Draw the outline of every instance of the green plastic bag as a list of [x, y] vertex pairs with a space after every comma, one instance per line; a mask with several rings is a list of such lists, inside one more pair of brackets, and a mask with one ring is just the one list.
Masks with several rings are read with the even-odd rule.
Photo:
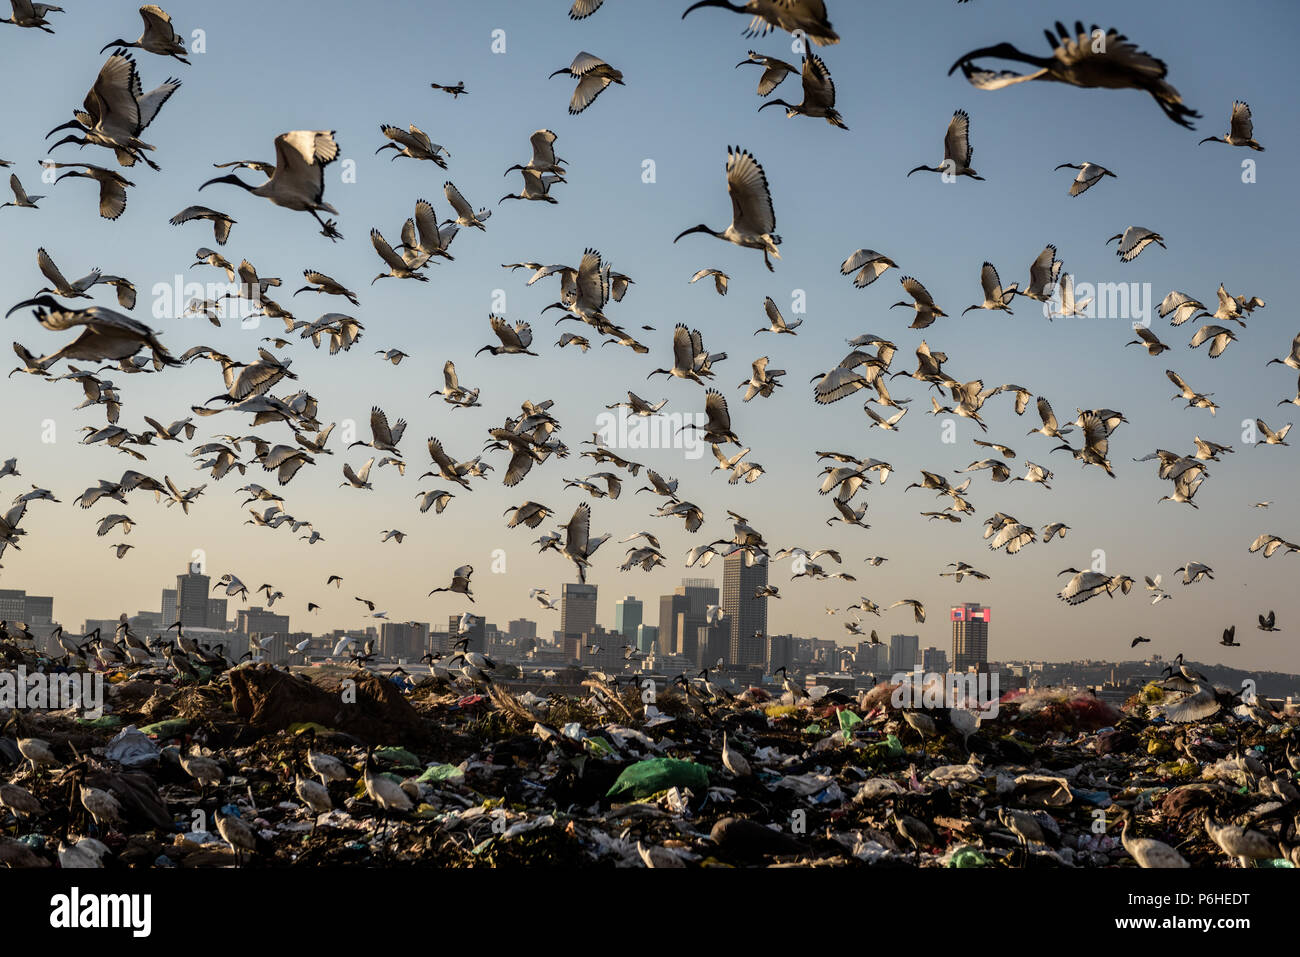
[[633, 799], [641, 799], [674, 787], [687, 787], [699, 790], [707, 789], [709, 782], [709, 768], [691, 761], [669, 758], [654, 758], [644, 760], [625, 768], [607, 793], [607, 797], [623, 796]]
[[83, 726], [98, 729], [110, 729], [118, 727], [122, 724], [122, 719], [116, 715], [103, 715], [95, 719], [81, 718], [77, 718], [76, 722]]
[[975, 868], [987, 866], [988, 861], [978, 850], [972, 847], [962, 847], [954, 852], [950, 858], [948, 866], [954, 868]]
[[147, 735], [155, 735], [160, 738], [171, 738], [182, 734], [189, 729], [190, 723], [187, 719], [178, 718], [160, 721], [140, 728], [141, 732]]
[[464, 772], [460, 767], [444, 763], [431, 765], [416, 779], [421, 783], [442, 782], [455, 779], [464, 779]]
[[841, 709], [839, 712], [839, 719], [840, 729], [845, 733], [846, 739], [855, 725], [862, 724], [862, 719], [853, 712], [848, 709]]
[[399, 766], [410, 767], [419, 767], [421, 763], [415, 755], [405, 749], [397, 747], [381, 747], [374, 749], [373, 755], [376, 760], [385, 762]]

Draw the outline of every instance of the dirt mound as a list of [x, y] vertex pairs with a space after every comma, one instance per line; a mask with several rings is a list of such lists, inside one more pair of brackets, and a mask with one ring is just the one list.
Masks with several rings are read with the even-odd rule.
[[322, 677], [318, 683], [263, 665], [233, 669], [229, 674], [234, 712], [261, 731], [278, 731], [300, 722], [311, 722], [347, 732], [368, 743], [381, 744], [393, 743], [418, 744], [427, 738], [428, 732], [419, 715], [394, 684], [370, 673], [359, 673], [354, 677]]

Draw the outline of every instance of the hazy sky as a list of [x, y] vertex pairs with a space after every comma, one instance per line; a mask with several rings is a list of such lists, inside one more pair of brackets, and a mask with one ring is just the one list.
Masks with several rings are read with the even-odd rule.
[[[744, 38], [745, 17], [710, 8], [679, 20], [686, 0], [610, 0], [586, 22], [567, 20], [568, 2], [166, 3], [180, 33], [205, 30], [206, 50], [189, 65], [138, 52], [145, 88], [177, 74], [185, 83], [145, 135], [163, 172], [125, 171], [137, 185], [119, 222], [100, 220], [92, 182], [40, 183], [43, 135], [80, 105], [115, 37], [139, 35], [134, 3], [82, 1], [51, 17], [58, 34], [0, 28], [8, 102], [0, 148], [42, 208], [0, 210], [1, 302], [6, 308], [44, 285], [34, 253], [43, 244], [70, 278], [96, 267], [131, 278], [141, 291], [134, 315], [155, 326], [174, 354], [202, 342], [245, 361], [280, 323], [214, 328], [201, 319], [150, 318], [155, 283], [225, 280], [214, 268], [188, 269], [195, 248], [215, 245], [207, 224], [167, 225], [168, 217], [195, 201], [227, 211], [239, 221], [223, 254], [286, 282], [272, 296], [304, 319], [348, 311], [366, 326], [359, 345], [334, 358], [297, 340], [286, 351], [302, 386], [320, 398], [320, 420], [340, 422], [331, 449], [283, 489], [287, 510], [326, 536], [311, 547], [288, 531], [244, 526], [238, 486], [275, 483], [258, 465], [214, 484], [177, 445], [149, 450], [148, 463], [78, 440], [81, 426], [104, 423], [102, 409], [78, 410], [80, 387], [18, 375], [4, 381], [4, 449], [24, 473], [0, 484], [10, 498], [36, 482], [64, 500], [30, 507], [21, 551], [6, 551], [0, 585], [56, 596], [56, 616], [66, 623], [158, 606], [159, 592], [200, 548], [210, 571], [282, 588], [295, 630], [364, 625], [353, 595], [369, 597], [394, 618], [441, 621], [469, 606], [452, 595], [425, 596], [460, 564], [473, 564], [474, 610], [499, 623], [524, 614], [552, 630], [560, 617], [528, 602], [530, 586], [559, 593], [572, 565], [529, 544], [589, 497], [560, 483], [604, 468], [576, 456], [604, 408], [632, 390], [679, 413], [703, 408], [698, 386], [645, 374], [671, 362], [671, 327], [683, 321], [731, 358], [715, 367], [738, 432], [768, 474], [738, 489], [678, 448], [625, 453], [681, 481], [680, 495], [704, 507], [706, 527], [690, 536], [629, 478], [620, 500], [592, 502], [594, 533], [614, 532], [592, 564], [604, 624], [627, 593], [648, 602], [700, 571], [680, 565], [688, 547], [732, 534], [724, 508], [744, 513], [773, 546], [838, 547], [857, 583], [772, 578], [785, 597], [769, 604], [770, 631], [848, 638], [826, 606], [919, 597], [931, 616], [917, 628], [905, 606], [866, 623], [884, 634], [919, 631], [922, 645], [950, 646], [949, 604], [974, 600], [993, 606], [992, 657], [1125, 657], [1133, 635], [1152, 637], [1151, 651], [1267, 669], [1300, 671], [1299, 556], [1246, 554], [1256, 534], [1300, 535], [1294, 448], [1243, 445], [1242, 420], [1291, 421], [1296, 373], [1264, 361], [1285, 354], [1299, 326], [1287, 301], [1297, 204], [1289, 163], [1300, 147], [1290, 54], [1300, 11], [1290, 3], [827, 2], [842, 43], [822, 49], [850, 132], [757, 106], [758, 67], [732, 68], [751, 48], [797, 62], [788, 34]], [[893, 395], [914, 399], [899, 432], [868, 431], [861, 397], [818, 408], [807, 382], [844, 356], [846, 338], [871, 331], [897, 343], [896, 369], [915, 369], [914, 349], [924, 337], [957, 379], [1020, 384], [1048, 397], [1063, 420], [1077, 408], [1118, 408], [1130, 419], [1110, 441], [1116, 480], [1056, 452], [1004, 394], [985, 405], [990, 438], [1057, 472], [1052, 490], [973, 477], [975, 514], [956, 526], [919, 517], [945, 502], [906, 485], [924, 468], [949, 474], [990, 453], [971, 444], [979, 428], [957, 419], [957, 443], [947, 445], [920, 382], [894, 379]], [[1151, 316], [1170, 353], [1148, 358], [1123, 319], [1044, 320], [1039, 305], [1017, 298], [1014, 315], [959, 311], [980, 299], [979, 264], [992, 260], [1005, 283], [1027, 280], [1029, 264], [1050, 241], [1078, 283], [1139, 282], [1151, 307], [1174, 288], [1213, 304], [1217, 284], [1268, 301], [1219, 360], [1186, 346], [1200, 321], [1175, 328]], [[960, 53], [1004, 40], [1043, 55], [1043, 28], [1079, 17], [1118, 29], [1169, 65], [1169, 79], [1202, 117], [1194, 133], [1169, 122], [1146, 94], [1030, 83], [988, 93], [945, 71]], [[573, 456], [547, 462], [513, 490], [500, 485], [506, 455], [489, 455], [497, 470], [437, 516], [415, 507], [427, 459], [423, 440], [436, 434], [455, 458], [469, 459], [521, 401], [551, 398]], [[326, 191], [347, 241], [331, 245], [310, 218], [225, 186], [195, 193], [218, 161], [273, 158], [272, 138], [289, 129], [334, 129], [356, 181], [342, 182], [343, 162], [328, 168]], [[499, 265], [522, 260], [575, 264], [589, 245], [637, 282], [607, 314], [652, 347], [645, 357], [621, 348], [554, 349], [558, 331], [595, 332], [537, 314], [559, 291]], [[377, 225], [393, 243], [421, 196], [446, 216], [445, 179], [494, 212], [485, 232], [463, 231], [427, 283], [370, 280], [381, 268], [367, 235]], [[769, 274], [757, 253], [679, 230], [729, 222], [724, 166], [729, 143], [749, 148], [764, 166], [773, 192], [782, 257]], [[107, 374], [124, 392], [123, 425], [138, 431], [145, 413], [167, 423], [223, 389], [219, 367], [206, 361], [156, 376]], [[867, 489], [869, 530], [824, 525], [832, 504], [817, 493], [822, 448], [878, 457], [896, 466], [887, 484]], [[368, 450], [343, 450], [343, 422], [354, 419], [361, 439], [371, 404], [408, 420], [406, 477], [379, 469], [371, 492], [339, 487], [344, 460], [359, 468]], [[1162, 574], [1175, 599], [1151, 607], [1143, 592], [1069, 608], [1056, 599], [1060, 568], [1088, 565], [1099, 548], [1111, 573]], [[1234, 445], [1197, 494], [1198, 509], [1155, 500], [1172, 490], [1140, 456], [1158, 447], [1190, 454], [1193, 435]], [[70, 503], [84, 488], [130, 467], [208, 489], [187, 517], [142, 493], [83, 512]], [[505, 167], [529, 160], [529, 133], [552, 128], [570, 180], [552, 191], [561, 204], [496, 202], [521, 184]], [[546, 77], [586, 49], [626, 75], [580, 117], [566, 115], [573, 80]], [[1066, 521], [1068, 537], [1009, 556], [986, 549], [980, 522], [1001, 509], [1036, 527]], [[944, 128], [956, 108], [969, 111], [978, 183], [905, 172], [941, 161]], [[449, 171], [380, 153], [379, 125], [416, 123], [451, 152]], [[501, 289], [507, 318], [532, 322], [541, 358], [472, 354], [491, 339], [486, 317]], [[645, 528], [662, 537], [670, 568], [618, 573], [619, 538]], [[906, 273], [918, 277], [952, 318], [910, 331], [911, 310], [890, 310]], [[1196, 141], [1225, 132], [1233, 98], [1250, 102], [1265, 154]], [[837, 274], [841, 260], [859, 246], [883, 251], [900, 265], [864, 291]], [[762, 354], [788, 373], [775, 397], [742, 404], [737, 386]], [[799, 289], [808, 307], [797, 337], [755, 336], [769, 294], [788, 314]], [[1134, 223], [1160, 231], [1167, 243], [1124, 265], [1104, 240]], [[464, 412], [431, 397], [449, 357], [485, 407]], [[201, 440], [226, 430], [288, 442], [289, 430], [226, 414], [198, 420]], [[358, 290], [362, 304], [292, 292], [311, 266]], [[47, 354], [71, 338], [42, 330], [25, 309], [6, 321], [10, 337]], [[532, 498], [558, 511], [540, 530], [505, 529], [502, 511]], [[1119, 174], [1075, 199], [1061, 164], [1089, 160]], [[1170, 401], [1169, 367], [1220, 403], [1217, 416]], [[1214, 566], [1216, 580], [1183, 587], [1172, 571], [1191, 558]], [[98, 518], [121, 510], [139, 523], [129, 535], [94, 536]], [[727, 298], [688, 277], [709, 265], [732, 276]], [[958, 584], [937, 574], [960, 559], [993, 576]], [[61, 147], [54, 157], [116, 166], [107, 150]], [[1276, 608], [1281, 634], [1254, 631], [1256, 613]], [[455, 101], [428, 86], [463, 80], [471, 93]], [[1221, 628], [1235, 622], [1242, 649], [1216, 648]], [[395, 369], [374, 352], [396, 346], [412, 356]], [[409, 532], [405, 544], [379, 543], [381, 529]], [[1242, 183], [1242, 160], [1258, 160], [1256, 183]], [[118, 562], [108, 548], [120, 540], [137, 547]], [[493, 550], [504, 549], [506, 573], [492, 574]], [[798, 100], [797, 77], [772, 95]], [[505, 53], [492, 52], [493, 30], [504, 30]], [[98, 286], [98, 302], [116, 308], [110, 287]], [[329, 573], [344, 575], [342, 591], [323, 587]]]

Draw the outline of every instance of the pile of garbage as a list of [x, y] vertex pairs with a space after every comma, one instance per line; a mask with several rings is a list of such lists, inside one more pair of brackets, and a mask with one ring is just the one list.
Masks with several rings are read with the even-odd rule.
[[0, 862], [27, 867], [542, 866], [686, 867], [691, 866], [991, 867], [1294, 866], [1300, 863], [1300, 719], [1255, 705], [1227, 704], [1202, 720], [1174, 722], [1162, 707], [1176, 693], [1153, 686], [1118, 710], [1078, 690], [1040, 690], [1003, 699], [992, 717], [961, 709], [898, 709], [888, 684], [854, 695], [822, 689], [726, 693], [709, 682], [684, 681], [657, 693], [604, 676], [587, 681], [581, 696], [511, 692], [494, 684], [340, 669], [308, 675], [246, 663], [197, 683], [139, 670], [108, 675], [105, 714], [93, 719], [71, 711], [8, 711], [0, 741]]

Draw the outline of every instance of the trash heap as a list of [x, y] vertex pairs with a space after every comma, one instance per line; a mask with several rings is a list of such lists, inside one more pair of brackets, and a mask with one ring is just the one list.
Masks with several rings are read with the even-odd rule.
[[887, 684], [853, 696], [820, 688], [798, 696], [752, 688], [730, 695], [711, 684], [686, 680], [657, 693], [594, 676], [581, 696], [547, 695], [438, 677], [386, 676], [359, 669], [291, 673], [262, 664], [246, 664], [188, 683], [148, 669], [108, 674], [105, 715], [92, 720], [70, 712], [10, 712], [0, 742], [0, 802], [7, 836], [0, 837], [0, 859], [9, 866], [64, 867], [507, 866], [718, 867], [730, 866], [973, 867], [1295, 866], [1300, 863], [1300, 742], [1297, 717], [1229, 700], [1208, 718], [1176, 723], [1163, 710], [1181, 694], [1153, 684], [1118, 711], [1085, 692], [1049, 689], [1005, 697], [991, 717], [960, 709], [899, 710]]

